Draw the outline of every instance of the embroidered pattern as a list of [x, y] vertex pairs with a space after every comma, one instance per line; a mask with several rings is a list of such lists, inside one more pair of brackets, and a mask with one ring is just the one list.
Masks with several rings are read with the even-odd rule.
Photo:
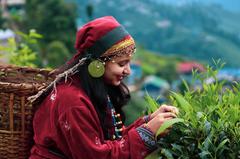
[[154, 137], [154, 134], [149, 130], [143, 127], [139, 127], [138, 126], [137, 131], [139, 134], [141, 138], [144, 142], [146, 147], [150, 150], [152, 150], [156, 148], [156, 145], [157, 143]]
[[126, 54], [125, 50], [126, 52], [126, 49], [130, 47], [131, 48], [135, 48], [135, 43], [133, 39], [131, 38], [127, 38], [129, 39], [126, 39], [122, 41], [121, 42], [114, 45], [103, 54], [102, 56], [109, 56], [121, 53], [121, 52], [125, 52]]
[[136, 48], [135, 45], [133, 45], [126, 47], [126, 48], [115, 52], [110, 55], [106, 56], [102, 56], [98, 59], [103, 62], [110, 61], [114, 61], [113, 59], [116, 57], [120, 57], [124, 55], [128, 55], [130, 57], [136, 52]]

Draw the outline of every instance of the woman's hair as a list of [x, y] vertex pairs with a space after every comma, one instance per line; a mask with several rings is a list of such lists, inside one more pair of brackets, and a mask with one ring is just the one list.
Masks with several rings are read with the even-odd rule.
[[[103, 129], [105, 138], [108, 138], [107, 130], [111, 125], [107, 124], [110, 122], [106, 120], [107, 104], [107, 95], [109, 95], [112, 103], [113, 104], [116, 111], [116, 112], [121, 114], [122, 120], [124, 123], [125, 119], [125, 115], [123, 111], [122, 112], [122, 107], [127, 104], [127, 103], [130, 99], [130, 95], [129, 90], [126, 85], [122, 82], [121, 82], [119, 86], [116, 86], [108, 85], [103, 81], [103, 77], [97, 78], [92, 78], [88, 72], [88, 66], [91, 61], [92, 60], [88, 59], [84, 62], [84, 64], [80, 66], [79, 65], [78, 72], [74, 75], [79, 77], [80, 81], [81, 88], [83, 89], [90, 99], [96, 110], [98, 114], [102, 128]], [[70, 68], [74, 65], [78, 63], [79, 59], [80, 59], [86, 55], [84, 54], [75, 59], [70, 65], [65, 65], [58, 69], [57, 74], [61, 73]]]

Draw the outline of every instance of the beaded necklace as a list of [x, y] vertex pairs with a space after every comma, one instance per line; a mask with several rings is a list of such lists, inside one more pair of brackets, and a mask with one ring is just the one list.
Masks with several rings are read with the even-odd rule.
[[112, 140], [118, 139], [122, 138], [123, 125], [120, 114], [117, 114], [113, 105], [111, 101], [109, 96], [107, 96], [107, 104], [108, 108], [111, 112], [112, 122], [113, 126], [113, 130], [109, 132], [109, 135]]

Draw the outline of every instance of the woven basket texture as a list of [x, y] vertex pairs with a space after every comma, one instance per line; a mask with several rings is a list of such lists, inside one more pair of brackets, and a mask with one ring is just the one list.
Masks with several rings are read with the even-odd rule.
[[43, 69], [39, 69], [26, 67], [22, 67], [6, 65], [0, 65], [0, 159], [25, 159], [29, 157], [30, 149], [33, 143], [32, 118], [33, 118], [34, 108], [30, 102], [28, 102], [27, 98], [35, 94], [40, 90], [48, 85], [53, 79], [49, 75], [49, 70]]

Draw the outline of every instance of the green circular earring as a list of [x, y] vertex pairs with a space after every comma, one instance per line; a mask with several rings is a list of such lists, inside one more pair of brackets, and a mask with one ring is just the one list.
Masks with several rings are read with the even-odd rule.
[[91, 76], [95, 78], [99, 78], [100, 77], [104, 74], [105, 70], [104, 63], [99, 60], [95, 60], [91, 62], [88, 66], [88, 71]]

